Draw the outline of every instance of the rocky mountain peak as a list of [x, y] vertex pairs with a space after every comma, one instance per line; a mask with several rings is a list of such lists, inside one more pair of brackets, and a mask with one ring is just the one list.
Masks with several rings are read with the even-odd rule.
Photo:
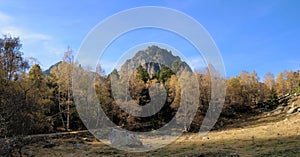
[[192, 71], [191, 69], [186, 62], [182, 61], [179, 56], [174, 56], [171, 51], [166, 50], [168, 49], [163, 49], [155, 45], [151, 45], [147, 49], [138, 51], [135, 55], [135, 56], [125, 62], [120, 69], [121, 73], [134, 71], [139, 65], [146, 69], [150, 76], [154, 76], [155, 72], [162, 70], [162, 66], [166, 66], [172, 69], [174, 73], [184, 70]]

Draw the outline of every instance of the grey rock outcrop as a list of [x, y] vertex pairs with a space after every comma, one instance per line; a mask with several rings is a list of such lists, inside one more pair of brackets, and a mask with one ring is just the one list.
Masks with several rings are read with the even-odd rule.
[[297, 111], [298, 109], [298, 107], [294, 107], [290, 108], [287, 112], [287, 114], [291, 114]]
[[112, 146], [117, 147], [140, 147], [144, 145], [142, 143], [138, 136], [131, 134], [126, 131], [116, 130], [118, 129], [113, 129], [110, 136], [110, 141], [112, 145]]

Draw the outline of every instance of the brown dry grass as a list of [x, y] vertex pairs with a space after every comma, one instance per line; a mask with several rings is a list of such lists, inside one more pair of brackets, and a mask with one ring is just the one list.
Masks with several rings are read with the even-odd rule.
[[[294, 113], [293, 115], [287, 116], [283, 114], [271, 117], [259, 116], [247, 121], [236, 122], [235, 126], [231, 126], [230, 129], [209, 132], [207, 135], [209, 139], [204, 140], [197, 134], [186, 134], [182, 136], [175, 142], [167, 146], [154, 151], [151, 151], [143, 153], [130, 153], [114, 149], [96, 140], [92, 142], [85, 142], [79, 139], [83, 137], [78, 137], [63, 139], [53, 139], [50, 141], [56, 145], [51, 148], [43, 148], [45, 143], [37, 143], [24, 147], [23, 152], [24, 156], [29, 156], [33, 155], [38, 156], [56, 156], [54, 157], [67, 156], [77, 157], [86, 156], [174, 156], [219, 156], [224, 156], [236, 153], [242, 156], [300, 156], [300, 113]], [[152, 141], [155, 142], [162, 142], [160, 141]]]

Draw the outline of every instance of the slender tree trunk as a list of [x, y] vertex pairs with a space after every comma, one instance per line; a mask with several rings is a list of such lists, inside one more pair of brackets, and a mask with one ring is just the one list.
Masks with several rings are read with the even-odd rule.
[[59, 110], [60, 114], [59, 115], [62, 122], [63, 128], [65, 128], [65, 126], [64, 119], [63, 119], [61, 107], [60, 102], [59, 103]]
[[67, 119], [66, 130], [69, 131], [70, 126], [69, 128], [70, 121], [69, 123], [70, 119], [70, 106], [71, 105], [67, 104]]
[[71, 76], [72, 78], [71, 73], [73, 61], [71, 58], [69, 65], [68, 63], [67, 68], [67, 73], [68, 75], [67, 82], [68, 80], [67, 85], [67, 123], [66, 128], [68, 132], [70, 129], [70, 113], [71, 97], [71, 89], [72, 83]]
[[66, 128], [65, 125], [63, 117], [62, 113], [63, 115], [61, 107], [61, 103], [60, 90], [60, 86], [59, 89], [58, 94], [59, 106], [59, 110], [60, 114], [59, 115], [62, 122], [63, 129], [64, 128]]
[[[70, 82], [70, 76], [68, 79], [67, 95], [67, 114], [66, 112], [67, 119], [66, 126], [66, 130], [69, 131], [70, 125], [70, 102], [71, 104], [70, 97], [70, 85], [69, 80]], [[68, 72], [69, 74], [69, 71]]]

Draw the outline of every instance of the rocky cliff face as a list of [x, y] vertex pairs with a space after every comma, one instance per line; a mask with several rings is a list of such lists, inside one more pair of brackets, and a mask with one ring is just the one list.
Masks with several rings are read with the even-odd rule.
[[162, 66], [166, 66], [172, 69], [173, 72], [176, 73], [181, 71], [184, 70], [192, 71], [191, 69], [186, 62], [182, 61], [179, 56], [174, 56], [171, 51], [169, 51], [153, 45], [154, 46], [149, 46], [147, 49], [137, 52], [133, 58], [129, 59], [122, 65], [121, 70], [120, 68], [121, 73], [130, 72], [134, 71], [140, 64], [144, 69], [146, 69], [149, 75], [152, 76], [156, 73], [155, 72], [162, 70]]

